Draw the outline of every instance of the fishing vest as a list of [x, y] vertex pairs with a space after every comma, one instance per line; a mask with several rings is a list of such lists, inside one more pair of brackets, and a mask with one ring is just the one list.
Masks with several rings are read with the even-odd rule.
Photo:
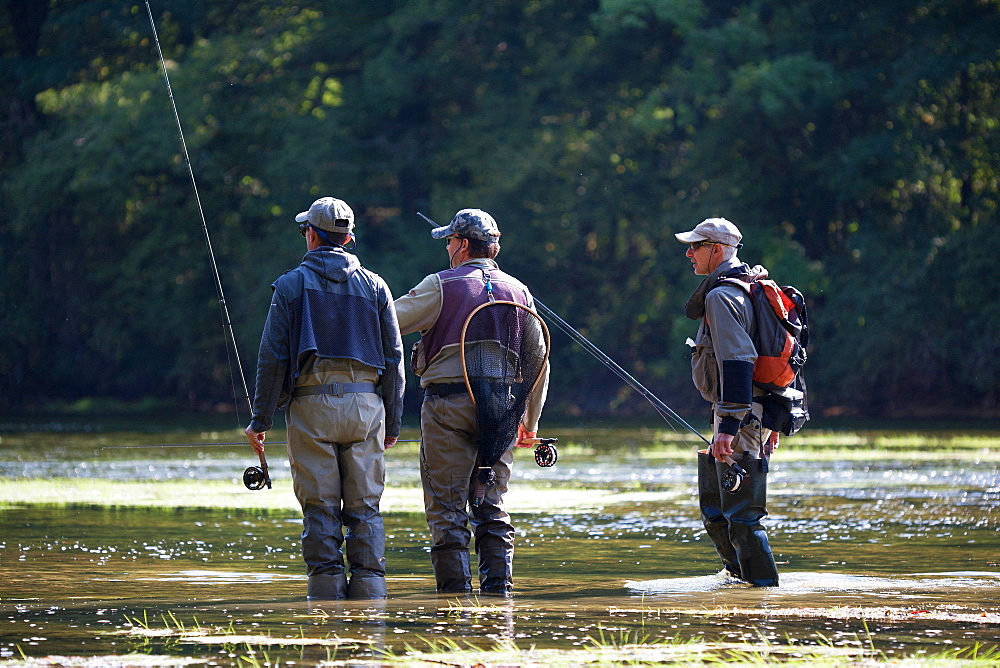
[[381, 373], [386, 367], [381, 326], [378, 283], [367, 270], [360, 268], [343, 284], [327, 280], [301, 266], [284, 275], [280, 281], [282, 288], [288, 289], [289, 305], [289, 339], [293, 376], [297, 377], [305, 356], [310, 353], [322, 358], [353, 359], [376, 369]]
[[463, 264], [458, 267], [436, 273], [441, 282], [443, 305], [442, 312], [436, 323], [422, 335], [425, 358], [429, 364], [445, 346], [459, 344], [464, 323], [475, 308], [489, 301], [484, 274], [489, 273], [494, 299], [498, 301], [511, 301], [526, 306], [530, 305], [530, 294], [527, 288], [515, 278], [496, 268], [485, 269], [479, 264]]

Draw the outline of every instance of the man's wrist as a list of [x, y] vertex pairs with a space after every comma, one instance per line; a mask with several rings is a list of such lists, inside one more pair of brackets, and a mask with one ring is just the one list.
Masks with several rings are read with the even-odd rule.
[[726, 416], [721, 418], [718, 429], [719, 433], [727, 434], [733, 436], [735, 436], [739, 431], [741, 423], [741, 420], [733, 417]]

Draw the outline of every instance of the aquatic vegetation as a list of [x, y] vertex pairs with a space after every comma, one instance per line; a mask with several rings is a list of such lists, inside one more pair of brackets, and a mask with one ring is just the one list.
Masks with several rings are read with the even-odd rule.
[[583, 647], [567, 649], [521, 647], [513, 641], [483, 645], [470, 640], [460, 641], [449, 638], [424, 638], [422, 647], [409, 645], [400, 653], [386, 651], [377, 653], [379, 662], [391, 665], [419, 665], [428, 664], [466, 666], [627, 666], [650, 665], [701, 666], [708, 664], [811, 666], [854, 666], [931, 666], [935, 665], [990, 666], [1000, 658], [1000, 647], [983, 648], [980, 644], [933, 653], [919, 652], [905, 656], [889, 656], [859, 636], [851, 642], [836, 642], [824, 638], [819, 644], [803, 646], [792, 640], [782, 645], [763, 638], [754, 643], [740, 643], [676, 637], [653, 640], [628, 632], [616, 632], [587, 638]]

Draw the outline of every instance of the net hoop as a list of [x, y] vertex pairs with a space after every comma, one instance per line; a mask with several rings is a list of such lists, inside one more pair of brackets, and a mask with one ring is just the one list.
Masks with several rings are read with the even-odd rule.
[[540, 326], [544, 338], [545, 350], [538, 374], [533, 381], [528, 394], [532, 393], [543, 375], [548, 362], [550, 347], [550, 338], [549, 331], [543, 319], [535, 311], [524, 305], [510, 300], [496, 300], [479, 305], [470, 313], [463, 324], [460, 339], [460, 355], [462, 363], [463, 379], [468, 393], [475, 407], [476, 401], [469, 378], [465, 354], [465, 345], [467, 329], [473, 317], [482, 309], [502, 305], [512, 306], [521, 309], [536, 320]]

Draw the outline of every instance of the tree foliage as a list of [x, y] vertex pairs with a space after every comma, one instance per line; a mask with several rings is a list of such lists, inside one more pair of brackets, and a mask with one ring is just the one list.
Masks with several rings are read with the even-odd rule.
[[[0, 4], [0, 96], [8, 100], [0, 128], [0, 273], [0, 379], [0, 405], [7, 407], [89, 397], [165, 396], [197, 408], [233, 400], [237, 359], [252, 368], [272, 280], [297, 262], [304, 248], [292, 218], [319, 195], [344, 197], [358, 213], [359, 257], [401, 294], [446, 259], [416, 211], [446, 222], [457, 209], [473, 205], [494, 213], [504, 234], [501, 264], [527, 282], [536, 296], [672, 405], [693, 411], [700, 403], [690, 386], [684, 339], [695, 329], [680, 308], [698, 282], [673, 235], [712, 215], [727, 216], [745, 231], [744, 260], [767, 265], [778, 281], [797, 284], [810, 299], [815, 336], [808, 376], [818, 411], [886, 414], [936, 410], [996, 412], [1000, 385], [993, 238], [1000, 185], [999, 4], [992, 0], [717, 2], [706, 0], [494, 1], [294, 2], [161, 0], [151, 3], [158, 44], [144, 3], [3, 0]], [[649, 414], [648, 406], [591, 358], [556, 334], [550, 411]], [[229, 348], [210, 256], [217, 264], [240, 356]]]

